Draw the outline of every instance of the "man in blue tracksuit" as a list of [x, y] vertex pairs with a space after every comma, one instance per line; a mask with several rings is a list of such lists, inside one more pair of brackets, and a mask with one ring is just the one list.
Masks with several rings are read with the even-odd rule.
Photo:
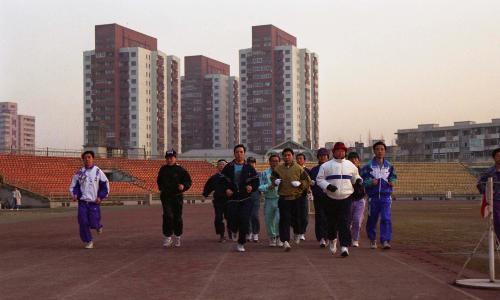
[[381, 140], [373, 145], [373, 149], [375, 157], [370, 161], [361, 169], [361, 173], [368, 197], [368, 217], [366, 225], [367, 236], [370, 241], [370, 248], [377, 249], [376, 240], [376, 227], [380, 215], [380, 241], [384, 249], [391, 249], [390, 243], [392, 235], [391, 208], [393, 187], [396, 181], [397, 176], [393, 166], [385, 159], [386, 146]]

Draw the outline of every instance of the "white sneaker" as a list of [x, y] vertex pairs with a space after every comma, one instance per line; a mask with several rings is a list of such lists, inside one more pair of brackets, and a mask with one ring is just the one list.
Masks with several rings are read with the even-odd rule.
[[291, 249], [291, 247], [288, 241], [285, 241], [283, 244], [283, 245], [285, 252], [289, 252]]
[[320, 246], [321, 248], [325, 248], [327, 244], [324, 238], [323, 237], [320, 241]]
[[89, 241], [91, 242], [86, 243], [84, 247], [86, 248], [84, 249], [93, 249], [94, 247], [93, 241]]
[[272, 247], [276, 247], [277, 245], [277, 243], [276, 238], [271, 238], [269, 241], [269, 246]]
[[376, 249], [377, 248], [377, 244], [375, 240], [371, 240], [370, 243], [370, 248], [372, 249]]
[[280, 239], [279, 237], [276, 238], [277, 242], [277, 246], [279, 247], [283, 247], [284, 245], [284, 244]]
[[175, 240], [174, 245], [176, 247], [180, 247], [181, 245], [181, 236], [174, 236], [174, 242]]
[[239, 242], [236, 246], [236, 251], [239, 252], [245, 252], [245, 249], [243, 244], [239, 244]]
[[171, 247], [173, 244], [172, 238], [170, 237], [165, 237], [164, 241], [163, 242], [163, 247]]
[[300, 244], [300, 239], [301, 241], [300, 236], [299, 234], [298, 234], [294, 236], [294, 240], [296, 244]]
[[353, 241], [352, 242], [352, 246], [355, 247], [359, 247], [359, 242], [355, 240]]
[[332, 255], [336, 253], [337, 252], [337, 248], [336, 243], [337, 243], [337, 239], [333, 240], [331, 240], [329, 246], [329, 250]]
[[259, 238], [258, 234], [253, 234], [252, 238], [253, 242], [257, 243], [259, 239]]
[[305, 241], [306, 239], [305, 238], [305, 234], [300, 234], [299, 237], [300, 240]]
[[383, 249], [387, 249], [385, 250], [391, 249], [391, 245], [390, 244], [388, 241], [384, 241], [382, 247], [383, 245]]
[[346, 257], [349, 256], [348, 248], [343, 246], [342, 248], [341, 246], [341, 255], [342, 257]]
[[253, 236], [252, 234], [246, 234], [245, 239], [246, 237], [246, 241], [251, 241]]

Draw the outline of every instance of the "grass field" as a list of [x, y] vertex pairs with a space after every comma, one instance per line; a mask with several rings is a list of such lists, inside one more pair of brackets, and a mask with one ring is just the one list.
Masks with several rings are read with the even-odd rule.
[[[394, 201], [392, 206], [393, 230], [393, 244], [394, 250], [412, 250], [423, 251], [436, 257], [445, 259], [460, 266], [464, 263], [487, 228], [487, 221], [481, 218], [479, 212], [480, 201]], [[0, 224], [13, 223], [21, 223], [26, 221], [76, 215], [76, 209], [59, 208], [61, 209], [37, 209], [18, 211], [0, 210]], [[484, 241], [478, 252], [467, 267], [487, 274], [487, 243]], [[142, 209], [139, 207], [129, 206], [102, 207], [104, 211], [111, 211]], [[362, 232], [362, 247], [367, 245], [365, 232]], [[500, 264], [500, 259], [498, 255], [496, 259], [497, 271]]]
[[[393, 220], [394, 243], [402, 248], [422, 250], [432, 255], [446, 259], [461, 266], [470, 254], [487, 228], [488, 222], [480, 217], [480, 201], [395, 201], [392, 206]], [[487, 241], [484, 240], [478, 251], [467, 267], [487, 274]], [[498, 271], [500, 263], [498, 254], [495, 261]]]

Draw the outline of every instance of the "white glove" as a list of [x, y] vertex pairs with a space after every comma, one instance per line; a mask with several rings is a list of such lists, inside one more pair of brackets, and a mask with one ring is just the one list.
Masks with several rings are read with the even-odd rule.
[[301, 184], [301, 182], [299, 181], [292, 181], [291, 183], [293, 187], [299, 187]]
[[276, 179], [274, 182], [275, 185], [278, 186], [280, 185], [281, 181], [281, 179]]
[[313, 180], [311, 180], [311, 184], [309, 185], [314, 186], [315, 185], [315, 181]]

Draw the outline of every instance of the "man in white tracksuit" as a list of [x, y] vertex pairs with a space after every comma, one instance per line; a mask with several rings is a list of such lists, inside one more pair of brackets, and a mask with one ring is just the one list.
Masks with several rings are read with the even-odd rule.
[[345, 159], [347, 148], [342, 142], [337, 142], [332, 150], [334, 158], [331, 160], [321, 165], [316, 179], [316, 183], [326, 194], [328, 198], [324, 201], [328, 227], [328, 238], [331, 242], [329, 247], [331, 254], [335, 254], [336, 250], [337, 234], [340, 241], [341, 250], [341, 254], [344, 258], [349, 255], [348, 248], [351, 244], [351, 234], [349, 228], [349, 220], [351, 209], [351, 196], [354, 191], [354, 185], [361, 185], [362, 181], [357, 168], [353, 163]]

